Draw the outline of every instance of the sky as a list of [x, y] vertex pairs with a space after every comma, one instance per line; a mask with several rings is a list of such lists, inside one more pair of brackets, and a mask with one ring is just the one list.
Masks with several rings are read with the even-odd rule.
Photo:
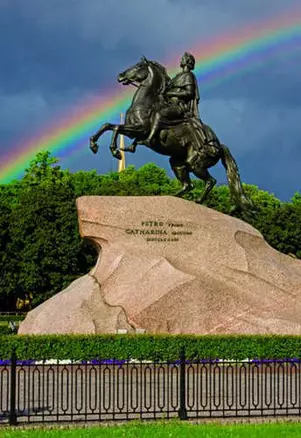
[[[17, 152], [24, 141], [77, 108], [93, 96], [100, 96], [109, 89], [124, 89], [116, 81], [117, 74], [137, 62], [142, 55], [160, 62], [173, 58], [180, 58], [184, 51], [190, 51], [194, 47], [205, 47], [220, 34], [233, 33], [237, 28], [282, 14], [301, 6], [298, 0], [85, 0], [0, 0], [0, 164], [9, 152]], [[281, 200], [288, 201], [296, 191], [301, 192], [300, 168], [301, 160], [301, 42], [300, 49], [294, 50], [290, 55], [275, 57], [244, 75], [237, 75], [210, 88], [198, 81], [201, 96], [200, 111], [203, 121], [213, 128], [222, 142], [227, 144], [237, 161], [243, 181], [275, 194]], [[118, 163], [109, 153], [110, 133], [100, 140], [100, 151], [94, 156], [89, 149], [89, 142], [79, 151], [60, 157], [60, 165], [73, 171], [95, 169], [102, 174], [117, 169]], [[126, 164], [134, 164], [137, 168], [149, 162], [153, 162], [162, 167], [172, 176], [167, 157], [160, 156], [144, 147], [140, 147], [135, 154], [126, 154]], [[225, 184], [226, 178], [222, 165], [218, 164], [211, 172], [217, 179], [219, 184]]]

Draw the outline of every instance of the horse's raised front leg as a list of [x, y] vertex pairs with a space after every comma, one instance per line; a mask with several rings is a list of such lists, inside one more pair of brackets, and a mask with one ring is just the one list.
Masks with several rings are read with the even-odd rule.
[[[110, 149], [113, 156], [119, 159], [121, 159], [121, 154], [119, 150], [118, 151], [117, 139], [119, 134], [121, 134], [131, 138], [135, 137], [143, 132], [143, 126], [141, 125], [129, 125], [123, 124], [125, 125], [114, 125], [113, 129], [113, 133], [110, 146]], [[124, 148], [125, 151], [134, 152], [136, 148], [137, 144], [137, 143], [136, 139], [129, 148]]]
[[115, 125], [113, 129], [113, 133], [110, 146], [110, 149], [113, 156], [114, 157], [120, 160], [122, 159], [122, 156], [119, 150], [118, 149], [117, 140], [119, 133], [119, 126], [121, 125]]
[[96, 143], [100, 136], [107, 131], [113, 129], [115, 125], [114, 125], [110, 123], [106, 123], [101, 126], [101, 127], [95, 134], [90, 137], [90, 148], [92, 151], [92, 152], [96, 154], [98, 150], [98, 144]]
[[135, 139], [130, 146], [124, 148], [120, 148], [121, 152], [122, 151], [128, 152], [135, 153], [137, 145], [138, 145], [137, 139]]
[[96, 133], [90, 137], [90, 140], [96, 142], [102, 134], [109, 130], [112, 130], [116, 125], [109, 123], [104, 123]]

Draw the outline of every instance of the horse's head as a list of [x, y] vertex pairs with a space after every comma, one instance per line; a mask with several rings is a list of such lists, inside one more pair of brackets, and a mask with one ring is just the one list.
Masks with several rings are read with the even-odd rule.
[[123, 72], [118, 75], [118, 82], [122, 83], [124, 85], [128, 85], [134, 83], [142, 84], [147, 78], [149, 74], [149, 64], [148, 60], [144, 57], [142, 57], [140, 61]]
[[143, 56], [139, 62], [118, 75], [118, 81], [124, 85], [137, 84], [152, 88], [153, 91], [160, 93], [164, 92], [165, 89], [170, 80], [164, 67], [158, 63], [154, 61], [149, 61]]

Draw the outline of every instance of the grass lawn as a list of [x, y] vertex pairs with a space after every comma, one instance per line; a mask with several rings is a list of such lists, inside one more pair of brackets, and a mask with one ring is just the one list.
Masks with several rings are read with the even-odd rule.
[[157, 438], [183, 438], [181, 437], [198, 438], [255, 438], [274, 438], [289, 437], [287, 438], [301, 437], [301, 423], [295, 423], [287, 422], [263, 424], [193, 424], [185, 422], [181, 423], [173, 421], [145, 423], [135, 422], [131, 422], [127, 424], [100, 427], [63, 429], [59, 428], [49, 429], [5, 429], [0, 430], [0, 438], [24, 438], [28, 437], [33, 438], [69, 438], [82, 437], [86, 438], [93, 437], [100, 437]]

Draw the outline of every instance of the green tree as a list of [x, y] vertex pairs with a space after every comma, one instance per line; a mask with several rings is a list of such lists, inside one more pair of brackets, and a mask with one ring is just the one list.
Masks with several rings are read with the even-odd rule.
[[136, 170], [134, 166], [130, 166], [119, 174], [118, 187], [119, 191], [119, 195], [146, 196], [150, 195], [151, 196], [166, 194], [170, 193], [172, 189], [171, 181], [164, 170], [152, 163], [149, 163]]
[[265, 216], [265, 220], [260, 223], [259, 229], [267, 241], [272, 247], [281, 252], [287, 254], [292, 254], [301, 259], [301, 204], [284, 203], [268, 215]]
[[10, 219], [11, 209], [2, 197], [0, 197], [0, 267], [1, 265], [0, 272], [1, 272], [0, 279], [0, 309], [4, 309], [12, 307], [14, 305], [10, 299], [10, 295], [8, 290], [5, 286], [5, 280], [9, 274], [10, 268], [10, 261], [8, 252], [8, 248], [10, 241], [9, 227]]
[[51, 153], [48, 151], [40, 151], [36, 156], [29, 164], [29, 167], [25, 169], [25, 174], [22, 181], [23, 187], [26, 186], [42, 185], [45, 186], [52, 183], [57, 183], [63, 180], [70, 175], [68, 171], [62, 171], [59, 165], [57, 165], [59, 159], [55, 157], [51, 157]]
[[20, 203], [12, 212], [10, 218], [9, 232], [11, 241], [7, 248], [8, 253], [11, 257], [10, 275], [7, 275], [5, 288], [14, 299], [22, 298], [32, 293], [34, 305], [48, 298], [65, 287], [77, 277], [86, 273], [95, 264], [95, 251], [81, 240], [78, 231], [77, 218], [74, 194], [71, 187], [67, 184], [59, 184], [53, 183], [53, 185], [32, 187], [30, 191], [24, 191], [20, 199]]
[[0, 213], [0, 260], [2, 264], [0, 283], [0, 297], [5, 297], [11, 310], [18, 297], [22, 299], [30, 293], [33, 297], [33, 304], [37, 304], [61, 290], [77, 277], [84, 274], [95, 264], [96, 253], [93, 247], [79, 237], [75, 199], [76, 199], [70, 173], [62, 170], [57, 164], [58, 160], [50, 157], [50, 152], [40, 152], [29, 166], [23, 179], [16, 185], [0, 186], [0, 201], [6, 208], [2, 207]]
[[293, 196], [291, 200], [292, 204], [295, 205], [301, 205], [301, 194], [298, 192], [296, 192]]
[[102, 184], [104, 177], [97, 174], [96, 169], [91, 171], [79, 171], [74, 173], [70, 175], [71, 181], [74, 188], [74, 193], [75, 197], [93, 195], [101, 195], [102, 191]]

